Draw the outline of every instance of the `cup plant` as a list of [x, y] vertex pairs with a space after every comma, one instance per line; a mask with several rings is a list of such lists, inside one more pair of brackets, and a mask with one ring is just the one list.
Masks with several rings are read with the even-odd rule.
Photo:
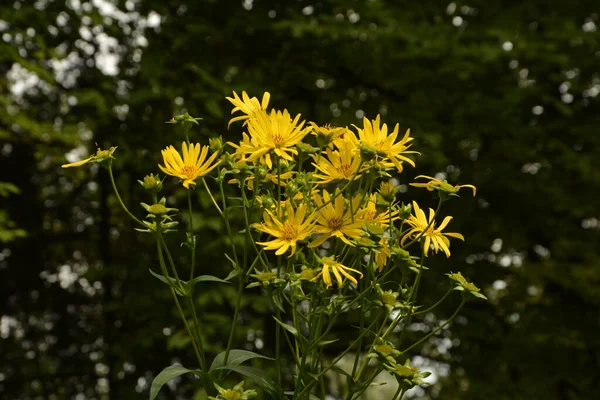
[[[114, 147], [63, 167], [78, 167], [88, 163], [99, 163], [107, 168], [117, 200], [141, 232], [151, 235], [155, 241], [157, 269], [150, 272], [168, 287], [190, 340], [198, 363], [192, 370], [176, 364], [168, 367], [156, 376], [151, 386], [150, 400], [154, 400], [164, 383], [183, 374], [195, 374], [211, 399], [251, 399], [261, 393], [262, 398], [303, 400], [326, 398], [326, 380], [334, 374], [346, 380], [342, 395], [347, 400], [358, 399], [383, 370], [395, 377], [399, 385], [393, 399], [400, 399], [412, 387], [423, 384], [428, 374], [411, 365], [411, 350], [450, 324], [467, 301], [485, 296], [459, 272], [449, 274], [449, 291], [436, 303], [428, 307], [418, 304], [419, 285], [424, 273], [437, 273], [424, 267], [428, 258], [441, 253], [450, 258], [451, 239], [465, 240], [461, 234], [445, 231], [453, 217], [441, 215], [442, 204], [456, 196], [461, 187], [477, 192], [473, 185], [451, 185], [447, 181], [421, 175], [410, 185], [437, 192], [439, 201], [435, 210], [417, 204], [400, 202], [397, 193], [403, 167], [415, 165], [409, 129], [401, 136], [397, 123], [392, 131], [380, 118], [363, 118], [362, 126], [342, 127], [309, 123], [285, 111], [269, 109], [270, 94], [265, 92], [262, 101], [243, 92], [228, 99], [234, 106], [229, 124], [240, 123], [243, 131], [241, 142], [223, 142], [223, 138], [212, 138], [207, 146], [190, 141], [189, 130], [201, 120], [185, 113], [168, 122], [182, 126], [185, 138], [180, 151], [169, 144], [162, 152], [162, 161], [157, 168], [167, 176], [178, 178], [187, 193], [189, 216], [184, 236], [175, 217], [177, 209], [168, 207], [162, 194], [164, 177], [151, 173], [138, 182], [149, 192], [150, 201], [133, 213], [122, 202], [113, 177]], [[231, 248], [224, 262], [233, 267], [226, 278], [197, 274], [196, 246], [192, 214], [192, 196], [204, 189], [223, 220]], [[205, 350], [199, 317], [194, 306], [194, 286], [202, 280], [237, 284], [236, 305], [226, 348], [211, 360]], [[275, 325], [274, 358], [232, 347], [242, 298], [246, 288], [258, 288], [268, 296]], [[453, 316], [412, 344], [402, 343], [396, 333], [405, 329], [413, 317], [431, 312], [455, 290], [461, 292], [462, 300]], [[332, 332], [339, 318], [350, 313], [359, 315], [353, 338], [333, 357], [331, 344], [338, 340]], [[189, 269], [176, 265], [164, 235], [180, 235], [190, 260]], [[241, 208], [245, 227], [241, 231], [231, 226], [231, 207]], [[273, 374], [249, 364], [260, 358], [273, 365]], [[240, 196], [227, 197], [224, 187], [232, 184]], [[253, 380], [255, 389], [244, 390], [245, 379]], [[282, 368], [283, 358], [294, 365], [291, 370]], [[350, 360], [351, 367], [342, 368], [341, 360]], [[184, 281], [183, 272], [189, 272], [189, 279]]]

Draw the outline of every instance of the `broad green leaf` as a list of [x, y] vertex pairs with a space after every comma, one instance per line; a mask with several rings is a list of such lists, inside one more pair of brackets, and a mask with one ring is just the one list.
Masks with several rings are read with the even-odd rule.
[[165, 369], [160, 373], [155, 377], [151, 385], [150, 397], [149, 400], [153, 400], [158, 394], [163, 385], [175, 378], [189, 372], [196, 373], [198, 371], [193, 371], [186, 368], [178, 364], [165, 368]]
[[209, 372], [224, 366], [235, 365], [239, 365], [246, 361], [251, 359], [260, 358], [270, 360], [274, 359], [249, 351], [245, 350], [232, 349], [229, 353], [227, 364], [224, 364], [226, 351], [224, 351], [218, 354], [213, 361], [210, 367]]

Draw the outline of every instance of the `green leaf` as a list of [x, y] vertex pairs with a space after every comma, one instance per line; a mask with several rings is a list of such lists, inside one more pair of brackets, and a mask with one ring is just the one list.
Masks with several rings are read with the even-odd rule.
[[184, 374], [191, 372], [195, 373], [198, 371], [193, 371], [186, 368], [178, 364], [165, 368], [161, 373], [160, 373], [155, 377], [151, 385], [150, 397], [149, 400], [153, 400], [158, 394], [163, 385], [175, 378]]
[[243, 272], [239, 269], [235, 269], [231, 271], [225, 279], [225, 281], [229, 281], [233, 279], [235, 277], [241, 274]]
[[274, 316], [273, 317], [276, 321], [276, 322], [295, 336], [298, 336], [298, 332], [296, 328], [281, 321]]
[[227, 364], [224, 364], [225, 356], [226, 352], [224, 351], [218, 354], [213, 361], [210, 367], [209, 372], [219, 368], [228, 366], [233, 365], [239, 365], [246, 361], [251, 359], [260, 358], [270, 360], [274, 359], [253, 352], [244, 350], [232, 349], [229, 353]]
[[168, 278], [163, 275], [155, 273], [152, 269], [149, 269], [150, 273], [159, 280], [164, 283], [168, 285], [175, 290], [176, 293], [181, 296], [185, 296], [187, 294], [182, 291], [182, 289], [178, 287], [177, 282], [174, 278], [170, 277], [168, 277]]
[[224, 253], [225, 257], [232, 263], [234, 270], [240, 270], [241, 272], [241, 269], [233, 259], [226, 253]]
[[262, 387], [267, 391], [271, 393], [277, 393], [274, 382], [270, 379], [268, 374], [264, 370], [257, 368], [248, 366], [236, 365], [228, 365], [214, 369], [217, 370], [230, 370], [253, 379], [256, 383]]
[[352, 375], [345, 371], [339, 367], [335, 366], [332, 366], [330, 369], [340, 374], [352, 379], [353, 378]]
[[227, 281], [211, 275], [202, 275], [195, 278], [194, 278], [190, 281], [182, 281], [182, 283], [183, 287], [187, 294], [188, 293], [192, 293], [194, 287], [196, 283], [209, 281], [214, 282], [229, 283], [231, 283]]

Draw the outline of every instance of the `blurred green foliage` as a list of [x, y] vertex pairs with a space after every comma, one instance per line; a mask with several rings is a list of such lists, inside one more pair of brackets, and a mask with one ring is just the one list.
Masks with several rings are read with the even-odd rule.
[[[451, 204], [447, 212], [454, 216], [453, 229], [466, 235], [466, 244], [453, 244], [452, 258], [431, 258], [431, 268], [462, 273], [481, 287], [491, 302], [470, 304], [450, 330], [418, 349], [423, 361], [437, 368], [438, 381], [418, 396], [445, 399], [594, 399], [600, 389], [600, 316], [600, 229], [598, 199], [600, 195], [600, 75], [600, 53], [597, 6], [591, 1], [369, 1], [336, 0], [320, 1], [192, 1], [152, 0], [104, 1], [17, 0], [0, 4], [0, 169], [3, 188], [22, 193], [0, 198], [0, 291], [4, 300], [0, 305], [0, 399], [144, 399], [153, 376], [174, 361], [193, 366], [193, 355], [172, 309], [168, 291], [147, 272], [156, 262], [146, 238], [137, 234], [112, 195], [105, 171], [95, 167], [61, 170], [66, 153], [72, 162], [102, 147], [117, 146], [115, 173], [125, 203], [140, 214], [139, 202], [148, 200], [136, 180], [157, 169], [161, 147], [181, 142], [184, 137], [164, 121], [184, 112], [204, 118], [193, 138], [205, 143], [216, 134], [235, 141], [240, 127], [226, 128], [230, 105], [223, 97], [241, 89], [256, 97], [269, 90], [274, 108], [286, 108], [318, 123], [351, 124], [380, 113], [385, 121], [411, 128], [420, 156], [416, 169], [403, 172], [403, 186], [419, 173], [439, 172], [452, 183], [474, 183], [479, 195]], [[198, 252], [205, 272], [225, 277], [230, 267], [223, 255], [228, 249], [223, 226], [206, 196], [200, 193], [196, 226], [202, 245]], [[233, 310], [234, 288], [208, 285], [197, 290], [197, 303], [203, 314], [203, 332], [213, 354], [222, 349]], [[244, 298], [236, 347], [273, 352], [273, 322], [267, 314], [268, 303], [258, 289]], [[431, 305], [445, 292], [447, 282], [423, 281]], [[195, 382], [186, 380], [161, 398], [192, 397]], [[425, 190], [402, 186], [407, 197], [433, 206], [434, 200]], [[184, 192], [169, 178], [164, 184], [172, 202], [184, 201]], [[340, 339], [352, 334], [350, 319], [336, 328]], [[447, 317], [456, 305], [451, 302], [437, 312], [439, 318]], [[423, 318], [420, 327], [429, 330], [437, 319]]]

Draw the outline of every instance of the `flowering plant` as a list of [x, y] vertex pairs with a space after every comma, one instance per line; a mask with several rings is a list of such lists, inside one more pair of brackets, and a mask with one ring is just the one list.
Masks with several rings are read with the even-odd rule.
[[[427, 257], [440, 251], [450, 258], [450, 238], [465, 240], [461, 234], [444, 231], [453, 217], [447, 216], [438, 224], [442, 205], [463, 187], [476, 188], [471, 185], [454, 185], [425, 175], [426, 182], [410, 183], [440, 193], [437, 208], [425, 211], [415, 201], [406, 204], [398, 200], [398, 176], [406, 165], [415, 166], [410, 130], [400, 137], [398, 123], [391, 129], [377, 117], [372, 121], [364, 117], [362, 127], [336, 127], [307, 122], [285, 110], [269, 110], [270, 95], [266, 92], [261, 101], [244, 93], [227, 99], [234, 105], [231, 122], [242, 123], [242, 141], [224, 143], [222, 138], [212, 138], [208, 146], [190, 141], [189, 132], [199, 119], [186, 114], [175, 117], [169, 122], [182, 125], [186, 136], [180, 151], [170, 145], [162, 151], [162, 163], [157, 166], [165, 174], [179, 179], [187, 192], [189, 217], [183, 244], [190, 253], [189, 280], [182, 279], [183, 268], [176, 264], [164, 236], [179, 229], [174, 207], [167, 207], [165, 196], [159, 199], [164, 179], [152, 173], [138, 182], [149, 192], [152, 204], [140, 203], [147, 216], [139, 218], [123, 204], [114, 181], [112, 167], [115, 149], [101, 150], [86, 159], [62, 167], [77, 167], [93, 161], [107, 167], [117, 200], [137, 225], [136, 230], [153, 235], [159, 272], [150, 272], [169, 288], [191, 342], [199, 365], [191, 370], [178, 364], [168, 367], [155, 377], [149, 398], [154, 400], [164, 383], [188, 372], [197, 375], [210, 399], [251, 399], [259, 394], [255, 389], [245, 390], [243, 380], [230, 389], [226, 389], [229, 375], [249, 378], [265, 396], [278, 399], [324, 399], [327, 393], [325, 383], [333, 374], [345, 377], [344, 399], [357, 399], [383, 370], [396, 378], [398, 386], [393, 398], [401, 398], [408, 389], [423, 384], [428, 374], [411, 365], [410, 351], [448, 325], [468, 300], [486, 297], [459, 273], [447, 274], [454, 284], [440, 301], [427, 308], [418, 305], [417, 296]], [[232, 266], [231, 273], [224, 279], [209, 275], [197, 275], [195, 253], [197, 242], [192, 221], [192, 198], [197, 190], [205, 190], [224, 222], [232, 246], [227, 258]], [[227, 346], [209, 362], [194, 304], [194, 286], [201, 281], [237, 283], [237, 299]], [[275, 328], [274, 359], [250, 351], [232, 348], [241, 301], [245, 288], [259, 287], [270, 299]], [[428, 313], [444, 301], [454, 291], [462, 291], [462, 300], [454, 315], [415, 343], [403, 346], [394, 333], [405, 328], [413, 317]], [[358, 311], [359, 325], [353, 340], [332, 358], [328, 347], [338, 339], [331, 333], [340, 315]], [[242, 209], [245, 229], [238, 233], [232, 228], [229, 215], [232, 204]], [[248, 364], [252, 359], [266, 359], [275, 364], [275, 376]], [[232, 185], [240, 191], [237, 197], [225, 197], [225, 185]], [[288, 373], [282, 367], [282, 358], [292, 359], [293, 366]], [[339, 362], [349, 359], [351, 367], [344, 369]], [[243, 248], [233, 238], [242, 234]]]

